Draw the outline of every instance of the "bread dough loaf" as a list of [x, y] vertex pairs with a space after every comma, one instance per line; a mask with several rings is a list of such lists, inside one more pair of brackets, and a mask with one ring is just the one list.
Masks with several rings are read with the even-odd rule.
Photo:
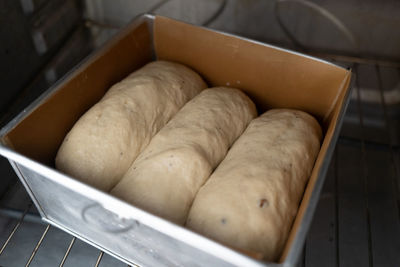
[[231, 145], [245, 129], [250, 121], [256, 116], [256, 109], [254, 103], [243, 93], [237, 89], [219, 87], [205, 90], [185, 105], [168, 124], [155, 135], [146, 149], [141, 153], [120, 182], [110, 193], [139, 207], [179, 224], [184, 224], [191, 204], [196, 193], [225, 155]]
[[183, 105], [207, 86], [200, 76], [189, 68], [176, 63], [161, 61], [155, 61], [134, 72], [120, 82], [111, 87], [101, 100], [90, 109], [79, 119], [65, 138], [57, 154], [55, 162], [58, 169], [86, 183], [104, 191], [110, 191], [123, 176], [139, 153], [147, 146], [151, 139], [170, 119]]
[[300, 111], [284, 109], [277, 109], [269, 111], [252, 121], [240, 138], [234, 144], [218, 167], [198, 193], [191, 208], [186, 225], [195, 231], [227, 245], [241, 249], [261, 253], [266, 260], [276, 260], [280, 254], [289, 232], [307, 181], [309, 177], [320, 146], [321, 130], [317, 121], [309, 115]]

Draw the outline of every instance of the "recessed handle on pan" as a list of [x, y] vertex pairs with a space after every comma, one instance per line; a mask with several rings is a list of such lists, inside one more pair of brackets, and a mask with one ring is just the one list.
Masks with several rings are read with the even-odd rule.
[[82, 211], [82, 217], [85, 222], [105, 232], [114, 233], [120, 233], [125, 232], [133, 228], [133, 227], [139, 223], [135, 219], [124, 218], [102, 206], [102, 205], [98, 203], [94, 203], [85, 207]]

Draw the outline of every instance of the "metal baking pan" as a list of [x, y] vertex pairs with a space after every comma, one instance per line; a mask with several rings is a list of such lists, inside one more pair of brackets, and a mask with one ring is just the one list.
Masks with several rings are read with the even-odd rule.
[[[163, 17], [144, 15], [136, 19], [102, 48], [86, 59], [41, 96], [0, 131], [1, 141], [0, 154], [7, 157], [45, 221], [81, 239], [127, 263], [145, 266], [292, 266], [297, 262], [308, 231], [340, 129], [349, 97], [352, 72], [316, 58], [236, 36], [187, 24]], [[54, 157], [65, 135], [81, 115], [102, 97], [109, 87], [146, 63], [156, 59], [170, 60], [185, 64], [200, 73], [211, 86], [231, 86], [240, 88], [254, 100], [260, 113], [269, 108], [296, 108], [310, 113], [318, 119], [324, 131], [323, 143], [283, 252], [278, 262], [270, 263], [253, 258], [128, 204], [106, 193], [93, 188], [57, 171], [54, 167]]]

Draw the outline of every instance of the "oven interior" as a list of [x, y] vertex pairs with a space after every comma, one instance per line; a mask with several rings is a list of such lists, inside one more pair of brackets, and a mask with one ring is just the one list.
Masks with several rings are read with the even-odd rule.
[[[280, 0], [269, 1], [253, 0], [153, 0], [149, 1], [129, 0], [110, 1], [106, 0], [67, 1], [55, 0], [0, 0], [0, 80], [3, 88], [0, 92], [0, 127], [4, 125], [43, 92], [87, 56], [103, 44], [131, 20], [141, 13], [158, 14], [265, 42], [316, 56], [352, 69], [356, 79], [342, 129], [306, 243], [298, 266], [400, 266], [400, 149], [400, 2], [389, 0], [381, 3], [376, 1]], [[29, 197], [6, 159], [0, 158], [1, 179], [0, 188], [0, 266], [125, 266], [127, 265], [62, 231], [43, 223]]]

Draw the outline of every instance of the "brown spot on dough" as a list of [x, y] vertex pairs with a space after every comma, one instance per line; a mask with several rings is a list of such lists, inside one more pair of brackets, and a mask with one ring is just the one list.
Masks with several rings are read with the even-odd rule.
[[264, 198], [260, 200], [259, 205], [260, 208], [267, 207], [269, 206], [269, 203], [267, 199]]
[[226, 218], [222, 218], [221, 221], [222, 224], [226, 224], [227, 220]]

